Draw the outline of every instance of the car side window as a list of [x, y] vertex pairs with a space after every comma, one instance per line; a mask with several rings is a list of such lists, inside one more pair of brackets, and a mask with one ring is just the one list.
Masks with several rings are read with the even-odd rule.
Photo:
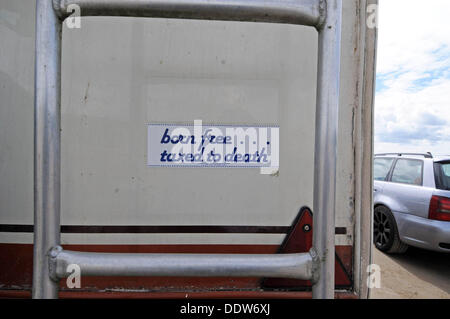
[[395, 159], [389, 158], [378, 158], [374, 160], [374, 180], [381, 181], [385, 181], [394, 160]]
[[436, 186], [438, 189], [445, 190], [450, 190], [450, 162], [446, 162], [442, 163], [436, 163], [434, 164], [435, 170], [435, 174]]
[[422, 182], [423, 168], [423, 161], [415, 160], [399, 159], [396, 163], [392, 176], [391, 181], [395, 183], [400, 183], [413, 185], [417, 185], [421, 186], [423, 181]]
[[450, 163], [444, 163], [446, 164], [441, 164], [443, 178], [443, 182], [444, 184], [445, 190], [450, 190]]

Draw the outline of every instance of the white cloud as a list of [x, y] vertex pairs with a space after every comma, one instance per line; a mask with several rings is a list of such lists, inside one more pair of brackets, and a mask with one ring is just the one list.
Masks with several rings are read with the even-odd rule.
[[377, 76], [377, 90], [375, 106], [375, 152], [420, 152], [431, 151], [436, 154], [450, 154], [450, 13], [450, 1], [446, 0], [380, 0], [379, 42], [378, 47]]

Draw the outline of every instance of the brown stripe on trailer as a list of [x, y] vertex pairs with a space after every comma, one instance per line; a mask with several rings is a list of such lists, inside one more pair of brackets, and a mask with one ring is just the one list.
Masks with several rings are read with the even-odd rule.
[[[82, 234], [168, 234], [185, 233], [220, 234], [286, 234], [291, 232], [293, 226], [247, 226], [225, 225], [137, 225], [61, 225], [61, 233]], [[11, 233], [33, 233], [33, 225], [17, 224], [0, 224], [0, 232]], [[335, 227], [335, 235], [345, 235], [348, 230], [344, 227]]]

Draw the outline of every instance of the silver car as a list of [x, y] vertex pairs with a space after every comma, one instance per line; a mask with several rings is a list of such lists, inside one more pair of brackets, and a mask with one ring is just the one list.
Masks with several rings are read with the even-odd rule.
[[379, 250], [389, 253], [401, 253], [406, 252], [408, 245], [431, 250], [450, 253], [450, 156], [434, 158], [430, 153], [424, 154], [399, 154], [379, 154], [374, 158], [374, 243]]

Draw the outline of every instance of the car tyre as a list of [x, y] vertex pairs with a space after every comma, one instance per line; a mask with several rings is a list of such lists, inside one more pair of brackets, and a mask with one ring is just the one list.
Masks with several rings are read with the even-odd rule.
[[408, 245], [402, 242], [400, 239], [395, 219], [391, 211], [387, 207], [383, 206], [377, 206], [374, 211], [374, 243], [377, 248], [378, 249], [384, 252], [392, 254], [400, 254], [404, 253], [408, 249]]

